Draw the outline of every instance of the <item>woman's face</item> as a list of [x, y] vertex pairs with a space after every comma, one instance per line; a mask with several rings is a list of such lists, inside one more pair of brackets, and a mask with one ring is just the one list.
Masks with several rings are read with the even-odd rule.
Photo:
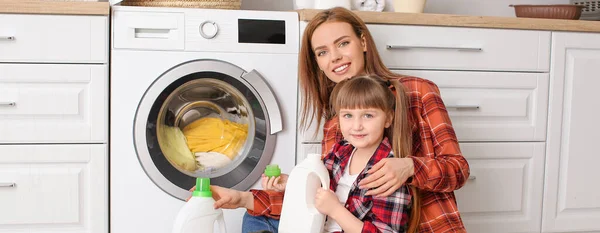
[[364, 74], [364, 52], [367, 52], [364, 38], [359, 38], [354, 32], [350, 24], [345, 22], [325, 22], [316, 28], [311, 39], [312, 48], [315, 55], [316, 60], [319, 67], [329, 79], [336, 83], [340, 81], [357, 75]]

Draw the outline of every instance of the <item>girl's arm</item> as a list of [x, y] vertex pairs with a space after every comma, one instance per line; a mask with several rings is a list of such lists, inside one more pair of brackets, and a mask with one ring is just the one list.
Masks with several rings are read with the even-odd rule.
[[317, 190], [315, 198], [315, 206], [319, 212], [328, 216], [334, 219], [346, 233], [358, 233], [362, 232], [363, 226], [363, 222], [358, 219], [343, 206], [334, 192], [329, 189], [321, 188]]
[[322, 213], [334, 219], [346, 233], [361, 233], [398, 232], [405, 232], [407, 229], [409, 209], [411, 204], [411, 197], [406, 186], [402, 186], [390, 196], [386, 197], [372, 197], [372, 206], [362, 221], [357, 218], [340, 203], [335, 193], [328, 189], [320, 189], [317, 193], [315, 203], [315, 207]]

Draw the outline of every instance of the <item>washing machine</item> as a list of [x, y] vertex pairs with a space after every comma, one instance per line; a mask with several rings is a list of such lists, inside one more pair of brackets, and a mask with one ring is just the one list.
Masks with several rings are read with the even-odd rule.
[[[298, 15], [294, 12], [275, 12], [114, 6], [112, 10], [110, 100], [110, 233], [170, 233], [175, 216], [190, 195], [189, 189], [194, 186], [196, 177], [209, 177], [211, 184], [241, 190], [260, 187], [260, 176], [267, 164], [278, 164], [283, 172], [290, 172], [295, 163], [295, 158], [298, 80], [297, 75], [299, 40]], [[223, 210], [228, 233], [240, 233], [244, 209]]]

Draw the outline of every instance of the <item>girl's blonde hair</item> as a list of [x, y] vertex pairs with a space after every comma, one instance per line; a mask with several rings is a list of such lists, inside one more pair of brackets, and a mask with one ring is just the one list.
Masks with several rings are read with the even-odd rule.
[[[395, 157], [404, 158], [412, 154], [412, 118], [409, 112], [409, 99], [407, 95], [404, 91], [394, 93], [392, 89], [402, 88], [402, 84], [398, 81], [385, 79], [378, 76], [357, 76], [339, 82], [333, 89], [330, 99], [331, 107], [330, 111], [334, 113], [339, 112], [341, 108], [350, 109], [360, 109], [373, 108], [382, 110], [388, 116], [393, 116], [392, 124], [384, 130], [384, 136], [386, 136], [392, 145], [392, 149]], [[418, 227], [420, 212], [420, 200], [415, 186], [410, 186], [413, 196], [413, 202], [409, 224], [408, 232], [416, 232]]]

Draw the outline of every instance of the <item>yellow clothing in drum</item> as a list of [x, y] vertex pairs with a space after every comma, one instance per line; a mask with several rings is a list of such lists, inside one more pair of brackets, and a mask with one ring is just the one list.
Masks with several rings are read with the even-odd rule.
[[228, 157], [232, 160], [236, 157], [239, 151], [246, 141], [248, 133], [248, 125], [232, 122], [228, 120], [224, 120], [217, 118], [208, 117], [199, 119], [186, 126], [183, 130], [183, 132], [187, 140], [187, 144], [189, 148], [193, 153], [202, 152], [218, 152]]

